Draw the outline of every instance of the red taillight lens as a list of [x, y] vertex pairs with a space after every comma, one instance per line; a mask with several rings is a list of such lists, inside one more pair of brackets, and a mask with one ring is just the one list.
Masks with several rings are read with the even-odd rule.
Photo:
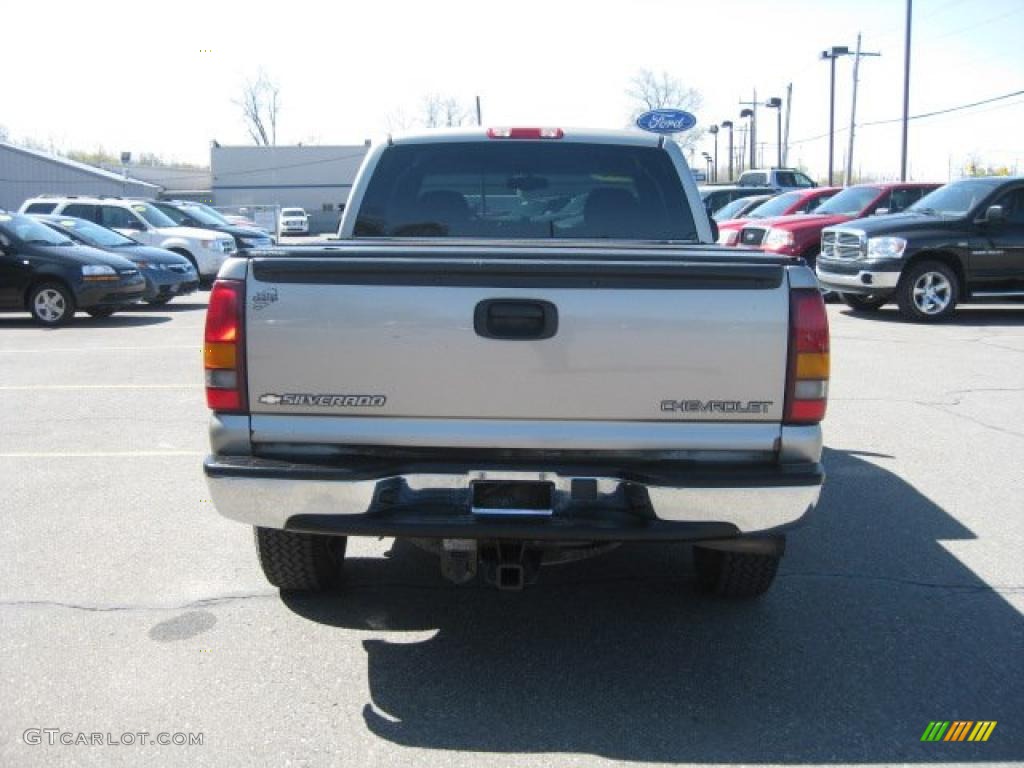
[[217, 411], [244, 412], [247, 407], [245, 391], [244, 342], [244, 283], [236, 280], [216, 280], [212, 289], [206, 319], [203, 350], [207, 401], [208, 407]]
[[560, 128], [536, 128], [515, 127], [511, 128], [489, 128], [487, 132], [488, 137], [494, 139], [560, 139], [564, 137], [564, 131]]
[[811, 289], [797, 289], [791, 293], [789, 356], [784, 424], [812, 424], [820, 422], [826, 413], [830, 363], [828, 319], [823, 299], [819, 291]]

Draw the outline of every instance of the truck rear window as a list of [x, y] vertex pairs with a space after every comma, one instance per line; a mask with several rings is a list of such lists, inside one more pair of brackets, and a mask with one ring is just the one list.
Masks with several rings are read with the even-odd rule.
[[356, 237], [574, 238], [608, 238], [632, 240], [697, 240], [695, 227], [679, 176], [668, 153], [661, 148], [557, 142], [491, 142], [398, 145], [387, 148], [374, 168], [353, 229]]

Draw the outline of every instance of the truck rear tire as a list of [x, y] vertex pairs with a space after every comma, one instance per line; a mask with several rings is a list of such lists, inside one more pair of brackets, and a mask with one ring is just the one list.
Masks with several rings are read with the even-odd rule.
[[326, 536], [291, 532], [254, 526], [255, 541], [261, 567], [267, 580], [274, 586], [284, 591], [303, 591], [316, 592], [330, 589], [340, 583], [341, 570], [347, 543], [347, 537]]
[[734, 598], [751, 598], [759, 596], [768, 591], [774, 580], [781, 557], [777, 555], [725, 551], [694, 546], [694, 560], [699, 586], [702, 591], [721, 597]]

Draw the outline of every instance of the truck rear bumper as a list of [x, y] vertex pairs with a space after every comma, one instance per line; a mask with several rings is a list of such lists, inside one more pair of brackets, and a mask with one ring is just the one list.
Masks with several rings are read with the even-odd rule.
[[[617, 541], [658, 540], [692, 541], [774, 533], [798, 524], [815, 508], [825, 474], [820, 464], [667, 468], [662, 464], [641, 465], [614, 472], [606, 466], [548, 466], [541, 470], [492, 466], [470, 469], [439, 464], [352, 468], [241, 457], [208, 457], [203, 466], [215, 506], [225, 517], [256, 526], [324, 534], [437, 538]], [[481, 513], [472, 511], [472, 483], [482, 481], [551, 483], [552, 509], [546, 514]]]

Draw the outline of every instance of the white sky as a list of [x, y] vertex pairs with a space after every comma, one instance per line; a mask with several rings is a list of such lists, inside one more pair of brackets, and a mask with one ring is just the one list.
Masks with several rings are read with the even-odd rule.
[[[698, 112], [699, 125], [738, 119], [740, 98], [783, 96], [786, 82], [794, 83], [791, 139], [811, 137], [827, 132], [828, 64], [817, 59], [820, 50], [833, 45], [854, 46], [857, 29], [864, 31], [864, 50], [881, 50], [883, 57], [862, 60], [858, 123], [901, 116], [904, 3], [900, 0], [730, 0], [537, 1], [520, 0], [257, 3], [182, 0], [158, 4], [101, 0], [91, 3], [52, 0], [46, 4], [6, 3], [3, 12], [4, 41], [0, 45], [0, 122], [15, 139], [29, 136], [64, 148], [151, 151], [182, 160], [207, 164], [210, 139], [226, 144], [249, 144], [234, 98], [244, 80], [262, 68], [280, 85], [282, 97], [279, 142], [358, 143], [387, 131], [387, 116], [399, 109], [415, 114], [426, 93], [449, 94], [468, 104], [481, 95], [485, 124], [624, 127], [631, 108], [624, 89], [637, 69], [666, 70], [703, 93], [705, 106]], [[1024, 2], [1020, 0], [915, 0], [911, 115], [1024, 89]], [[986, 164], [1024, 167], [1024, 95], [989, 106], [910, 123], [911, 173], [914, 178], [943, 180], [973, 152]], [[899, 172], [899, 124], [858, 130], [855, 167], [892, 177]], [[793, 145], [789, 162], [806, 164], [815, 176], [826, 173], [826, 139]], [[837, 61], [837, 127], [848, 125], [852, 57]], [[773, 142], [765, 158], [774, 159], [775, 113], [760, 109], [759, 140]], [[843, 166], [846, 132], [836, 138], [836, 168]], [[724, 133], [719, 156], [725, 167]]]

